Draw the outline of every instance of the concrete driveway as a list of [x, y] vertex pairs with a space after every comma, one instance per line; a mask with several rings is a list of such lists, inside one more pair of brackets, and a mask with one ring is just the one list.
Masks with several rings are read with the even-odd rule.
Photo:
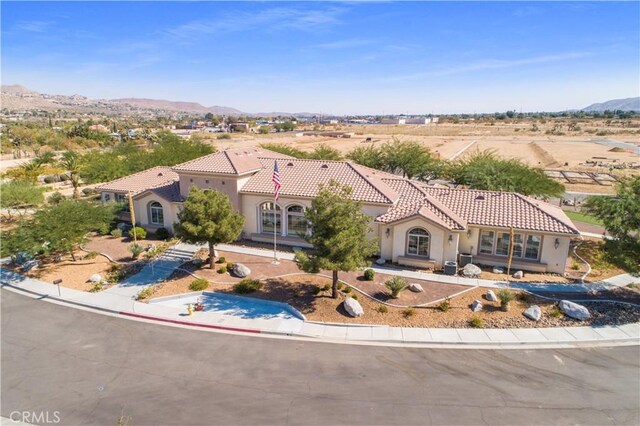
[[291, 424], [403, 424], [639, 424], [640, 416], [639, 346], [561, 350], [462, 350], [379, 347], [289, 341], [196, 331], [120, 319], [61, 306], [2, 290], [1, 295], [2, 324], [1, 415], [7, 418], [13, 410], [59, 412], [62, 424], [115, 425], [122, 414], [134, 425]]

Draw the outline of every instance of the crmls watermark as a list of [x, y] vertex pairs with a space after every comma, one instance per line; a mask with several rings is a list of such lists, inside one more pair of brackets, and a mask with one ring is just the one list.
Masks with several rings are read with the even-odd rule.
[[11, 411], [9, 418], [10, 420], [16, 423], [21, 422], [25, 423], [38, 424], [55, 424], [60, 423], [61, 420], [59, 411], [42, 411], [38, 412], [34, 411]]

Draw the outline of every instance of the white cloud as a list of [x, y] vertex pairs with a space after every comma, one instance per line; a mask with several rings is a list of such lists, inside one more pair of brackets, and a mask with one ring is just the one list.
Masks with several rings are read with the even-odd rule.
[[16, 28], [23, 31], [42, 33], [46, 32], [49, 27], [51, 26], [52, 22], [42, 21], [20, 21], [16, 23]]

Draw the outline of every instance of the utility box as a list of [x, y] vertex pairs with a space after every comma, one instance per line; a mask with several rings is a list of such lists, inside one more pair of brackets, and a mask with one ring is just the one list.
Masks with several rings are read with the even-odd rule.
[[463, 267], [468, 264], [473, 263], [472, 260], [472, 255], [470, 254], [461, 254], [463, 253], [459, 254], [459, 263], [460, 267]]
[[444, 274], [446, 275], [455, 276], [457, 273], [457, 262], [453, 261], [445, 261], [444, 264]]

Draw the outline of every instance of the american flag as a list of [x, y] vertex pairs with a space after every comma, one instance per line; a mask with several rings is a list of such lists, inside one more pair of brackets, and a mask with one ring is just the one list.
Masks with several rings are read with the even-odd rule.
[[274, 166], [274, 170], [272, 180], [274, 184], [274, 195], [275, 201], [277, 201], [279, 196], [279, 193], [281, 185], [277, 161], [275, 161]]

